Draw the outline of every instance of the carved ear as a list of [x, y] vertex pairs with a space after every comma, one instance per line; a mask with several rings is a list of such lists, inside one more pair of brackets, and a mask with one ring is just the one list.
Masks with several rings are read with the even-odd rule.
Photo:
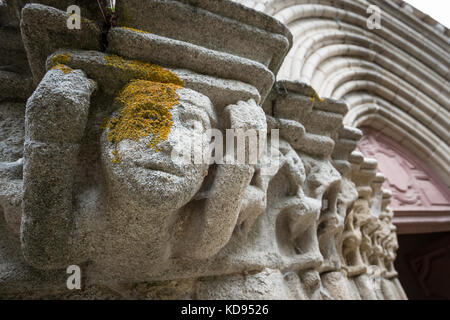
[[[246, 101], [238, 101], [237, 104], [227, 106], [223, 112], [227, 122], [225, 122], [225, 129], [234, 129], [233, 136], [238, 138], [238, 145], [234, 144], [234, 151], [231, 145], [226, 146], [227, 153], [234, 152], [232, 155], [228, 154], [229, 157], [233, 158], [237, 155], [239, 160], [242, 154], [239, 152], [245, 150], [245, 159], [247, 159], [251, 165], [255, 165], [261, 158], [261, 157], [266, 150], [267, 128], [267, 123], [265, 114], [261, 107], [259, 107], [253, 99]], [[239, 141], [245, 141], [245, 149], [239, 149], [243, 145], [239, 145]], [[229, 140], [229, 136], [227, 131], [227, 143]], [[248, 136], [249, 143], [246, 142]]]
[[251, 99], [245, 102], [243, 101], [238, 101], [237, 104], [227, 106], [224, 110], [224, 115], [229, 119], [228, 128], [248, 130], [251, 129], [259, 131], [263, 131], [267, 132], [267, 128], [266, 117], [264, 112], [261, 107], [259, 107], [253, 99]]

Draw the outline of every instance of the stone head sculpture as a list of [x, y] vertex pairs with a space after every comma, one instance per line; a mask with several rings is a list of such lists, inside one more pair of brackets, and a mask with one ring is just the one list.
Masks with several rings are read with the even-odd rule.
[[[142, 202], [142, 206], [156, 211], [177, 210], [186, 204], [199, 191], [208, 170], [209, 158], [197, 163], [190, 161], [182, 161], [174, 156], [174, 149], [183, 147], [198, 151], [207, 156], [206, 149], [208, 145], [203, 143], [202, 135], [205, 131], [214, 127], [217, 122], [217, 116], [213, 105], [207, 97], [195, 91], [172, 84], [164, 84], [143, 80], [135, 80], [126, 85], [121, 92], [118, 98], [125, 105], [108, 121], [106, 129], [101, 137], [102, 161], [111, 189], [118, 198], [124, 197], [133, 198], [137, 203]], [[142, 128], [154, 132], [138, 132]], [[142, 135], [138, 140], [134, 140], [134, 135]], [[154, 107], [161, 101], [159, 109]]]
[[396, 234], [397, 227], [392, 223], [393, 213], [389, 207], [388, 207], [391, 201], [392, 196], [392, 192], [387, 189], [382, 189], [382, 203], [380, 217], [384, 228], [382, 243], [385, 272], [386, 271], [385, 277], [389, 279], [397, 276], [394, 266], [394, 261], [396, 257], [396, 253], [398, 248], [398, 242]]
[[372, 232], [371, 239], [373, 249], [372, 252], [372, 256], [368, 259], [372, 261], [372, 264], [378, 266], [382, 273], [384, 269], [383, 260], [384, 251], [382, 245], [383, 240], [390, 234], [389, 228], [385, 222], [383, 218], [384, 216], [382, 211], [383, 193], [381, 189], [382, 185], [386, 178], [378, 172], [372, 181], [371, 186], [372, 192], [370, 206], [371, 217], [372, 215], [375, 219], [374, 220], [376, 227], [376, 231]]
[[335, 146], [334, 139], [342, 125], [342, 119], [348, 108], [344, 103], [327, 99], [321, 99], [310, 86], [293, 81], [279, 81], [276, 86], [276, 97], [270, 106], [265, 106], [266, 111], [273, 116], [279, 130], [281, 141], [286, 144], [285, 150], [280, 149], [285, 157], [295, 153], [295, 158], [290, 161], [297, 166], [291, 165], [291, 172], [301, 173], [297, 179], [287, 179], [294, 182], [297, 186], [295, 195], [303, 205], [290, 208], [286, 207], [279, 215], [280, 222], [286, 220], [289, 236], [285, 240], [294, 250], [292, 255], [305, 258], [303, 263], [299, 263], [298, 271], [304, 282], [309, 284], [305, 290], [309, 296], [320, 296], [320, 282], [319, 271], [329, 271], [339, 268], [340, 259], [336, 246], [335, 237], [343, 227], [343, 217], [339, 216], [338, 204], [339, 183], [341, 176], [331, 162], [331, 155]]
[[[390, 212], [372, 161], [352, 153], [362, 132], [342, 125], [348, 107], [344, 102], [320, 98], [309, 85], [293, 81], [279, 81], [274, 86], [275, 76], [292, 43], [292, 36], [284, 25], [270, 17], [229, 0], [133, 0], [121, 1], [105, 15], [93, 1], [81, 0], [73, 3], [81, 8], [81, 18], [65, 13], [71, 0], [51, 1], [0, 0], [0, 25], [15, 29], [16, 43], [7, 39], [7, 46], [23, 45], [23, 56], [11, 59], [14, 63], [4, 69], [0, 58], [0, 101], [22, 99], [22, 113], [10, 128], [25, 127], [24, 132], [13, 133], [6, 159], [0, 143], [0, 295], [33, 291], [37, 296], [51, 292], [66, 292], [66, 267], [75, 264], [82, 268], [84, 286], [111, 291], [122, 297], [155, 297], [226, 298], [326, 299], [373, 298], [368, 276], [396, 277], [392, 263], [397, 245]], [[68, 21], [80, 18], [81, 28], [71, 28]], [[5, 123], [1, 117], [11, 111], [0, 107], [0, 127]], [[14, 19], [4, 19], [5, 13], [14, 12]], [[367, 291], [358, 297], [360, 287]], [[45, 293], [35, 293], [42, 286]]]
[[376, 170], [377, 164], [376, 160], [368, 158], [363, 158], [363, 159], [358, 166], [354, 168], [353, 179], [357, 187], [359, 197], [358, 202], [358, 213], [355, 217], [358, 219], [362, 234], [361, 250], [364, 261], [368, 264], [368, 258], [372, 253], [372, 245], [371, 236], [374, 231], [378, 229], [377, 218], [371, 214], [370, 207], [370, 197], [372, 193], [372, 189], [370, 185], [376, 174]]
[[[342, 237], [342, 249], [343, 265], [347, 275], [351, 277], [363, 274], [366, 270], [360, 248], [362, 242], [361, 223], [360, 216], [365, 214], [366, 209], [365, 209], [363, 201], [357, 199], [346, 216], [345, 221], [345, 228]], [[350, 154], [349, 159], [351, 166], [350, 174], [353, 181], [357, 181], [358, 173], [361, 164], [364, 160], [364, 158], [360, 152], [355, 151]]]
[[[201, 33], [181, 39], [169, 39], [165, 29], [151, 34], [147, 19], [140, 19], [139, 3], [129, 2], [132, 28], [112, 28], [108, 34], [108, 53], [102, 53], [90, 39], [99, 35], [99, 30], [90, 23], [71, 41], [69, 36], [45, 42], [39, 47], [37, 42], [44, 33], [51, 38], [56, 28], [68, 35], [63, 24], [66, 14], [54, 8], [34, 4], [26, 6], [22, 12], [22, 27], [35, 81], [39, 84], [27, 104], [24, 182], [25, 186], [22, 226], [22, 244], [26, 260], [37, 268], [50, 269], [90, 260], [111, 276], [128, 270], [127, 278], [136, 279], [164, 273], [176, 259], [205, 259], [214, 256], [229, 240], [236, 225], [257, 214], [240, 214], [255, 195], [250, 185], [256, 167], [247, 163], [220, 163], [211, 165], [209, 147], [200, 137], [206, 130], [249, 129], [266, 131], [265, 115], [258, 103], [267, 95], [283, 54], [265, 50], [263, 56], [255, 55], [254, 50], [238, 50], [223, 43], [218, 47]], [[286, 49], [289, 45], [284, 29], [270, 19], [270, 23], [262, 25], [255, 20], [250, 29]], [[149, 2], [155, 12], [168, 10], [175, 16], [193, 8], [187, 4]], [[207, 7], [205, 11], [207, 18], [216, 21], [218, 30], [231, 28], [229, 21]], [[200, 162], [186, 161], [173, 156], [186, 148], [202, 155]], [[42, 19], [54, 19], [40, 28], [40, 34], [32, 32], [33, 26], [42, 24]], [[244, 10], [234, 4], [226, 2], [224, 10]], [[249, 30], [244, 22], [230, 23], [243, 30]], [[168, 66], [163, 68], [148, 61]]]

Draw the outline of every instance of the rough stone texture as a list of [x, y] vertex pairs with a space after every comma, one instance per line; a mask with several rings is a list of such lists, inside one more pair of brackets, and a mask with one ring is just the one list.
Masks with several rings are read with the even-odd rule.
[[264, 99], [267, 94], [270, 90], [274, 81], [274, 76], [265, 66], [259, 63], [248, 59], [225, 53], [215, 51], [191, 44], [151, 34], [136, 32], [120, 28], [113, 28], [108, 35], [108, 41], [109, 45], [107, 51], [118, 55], [143, 61], [147, 61], [174, 68], [185, 68], [200, 73], [226, 79], [232, 79], [251, 84], [256, 87]]
[[[205, 0], [157, 1], [147, 1], [132, 0], [125, 2], [119, 2], [119, 26], [131, 27], [142, 30], [168, 38], [184, 41], [217, 51], [224, 52], [249, 59], [263, 64], [276, 73], [292, 42], [292, 36], [285, 26], [277, 21], [268, 17], [239, 6], [230, 1]], [[148, 19], [142, 12], [151, 12], [152, 19]]]
[[[50, 1], [24, 5], [27, 1], [15, 1], [15, 8], [0, 2], [0, 14], [20, 9], [21, 39], [36, 87], [32, 88], [29, 70], [1, 70], [0, 121], [0, 298], [85, 299], [406, 299], [393, 266], [398, 245], [389, 207], [390, 194], [380, 189], [385, 177], [376, 174], [376, 162], [354, 151], [362, 132], [342, 124], [348, 108], [344, 101], [320, 98], [310, 85], [296, 81], [275, 81], [275, 75], [293, 40], [285, 26], [270, 17], [229, 1], [205, 1], [201, 0], [153, 1], [127, 1], [118, 13], [121, 26], [108, 29], [107, 43], [100, 41], [101, 32], [96, 22], [87, 22], [81, 31], [70, 31], [64, 26], [67, 18], [63, 5]], [[167, 91], [176, 90], [177, 100], [170, 110], [172, 123], [166, 139], [157, 144], [158, 152], [148, 146], [152, 136], [110, 141], [111, 127], [104, 128], [104, 119], [117, 117], [124, 108], [118, 99], [134, 80], [147, 81]], [[264, 147], [258, 150], [255, 163], [235, 163], [228, 154], [220, 156], [223, 163], [186, 163], [173, 155], [189, 148], [211, 160], [207, 145], [203, 144], [201, 133], [213, 128], [225, 135], [225, 129], [255, 129]], [[82, 290], [66, 289], [66, 266], [77, 264], [83, 271]], [[173, 77], [161, 80], [148, 63], [162, 65]], [[145, 101], [136, 100], [139, 107], [145, 107], [154, 91], [134, 93]], [[17, 29], [18, 20], [5, 20]], [[251, 144], [247, 142], [244, 152], [248, 156]], [[175, 18], [177, 23], [168, 28], [168, 21]]]
[[0, 105], [0, 162], [13, 162], [23, 157], [24, 127], [24, 113], [25, 107], [23, 103], [3, 102]]
[[[134, 79], [135, 74], [108, 63], [107, 59], [113, 55], [95, 51], [67, 50], [59, 50], [49, 56], [46, 63], [47, 69], [50, 69], [58, 64], [57, 60], [62, 56], [67, 57], [66, 65], [74, 69], [80, 69], [84, 70], [90, 78], [95, 79], [100, 90], [110, 95], [114, 95], [123, 88], [125, 84]], [[166, 68], [177, 75], [184, 83], [184, 87], [192, 89], [209, 97], [214, 106], [220, 110], [226, 106], [235, 102], [236, 99], [245, 101], [253, 99], [258, 103], [261, 99], [260, 94], [254, 86], [240, 81], [225, 79], [221, 79], [213, 76], [201, 75], [186, 69], [182, 69]]]
[[265, 269], [260, 272], [251, 274], [224, 276], [219, 278], [209, 279], [203, 279], [196, 283], [196, 299], [221, 299], [230, 300], [234, 299], [243, 300], [248, 300], [257, 299], [261, 300], [280, 299], [297, 299], [302, 297], [300, 292], [296, 292], [300, 286], [300, 282], [298, 280], [292, 283], [292, 287], [289, 286], [289, 278], [284, 275], [278, 270]]
[[29, 68], [26, 54], [21, 36], [19, 24], [20, 22], [19, 13], [14, 6], [8, 5], [2, 0], [0, 3], [0, 36], [2, 40], [0, 44], [0, 71], [5, 71], [21, 73], [27, 73]]
[[[99, 27], [94, 23], [86, 19], [82, 19], [82, 24], [81, 29], [67, 29], [67, 21], [70, 15], [64, 11], [59, 10], [52, 7], [32, 3], [25, 6], [21, 12], [21, 24], [20, 24], [23, 42], [27, 53], [28, 59], [35, 84], [39, 83], [45, 73], [45, 64], [46, 58], [56, 50], [61, 48], [74, 49], [100, 50], [101, 46], [101, 32]], [[41, 41], [45, 38], [45, 42]]]

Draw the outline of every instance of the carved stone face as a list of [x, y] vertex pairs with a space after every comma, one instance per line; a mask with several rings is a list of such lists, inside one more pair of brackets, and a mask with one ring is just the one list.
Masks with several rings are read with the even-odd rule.
[[[179, 157], [174, 157], [174, 152], [196, 150], [187, 154], [193, 155], [199, 152], [206, 153], [207, 144], [202, 143], [202, 134], [204, 130], [211, 128], [211, 118], [215, 117], [213, 112], [214, 108], [208, 97], [186, 88], [177, 89], [179, 97], [178, 104], [173, 106], [170, 111], [172, 123], [167, 139], [156, 144], [157, 151], [148, 145], [153, 135], [142, 138], [138, 141], [127, 139], [120, 141], [116, 145], [108, 141], [106, 137], [108, 130], [103, 133], [101, 138], [102, 160], [111, 190], [117, 198], [135, 201], [142, 207], [155, 210], [175, 210], [186, 204], [195, 194], [199, 189], [207, 172], [207, 166], [206, 161], [187, 161]], [[115, 164], [117, 157], [120, 162]]]
[[359, 216], [361, 219], [360, 225], [361, 225], [362, 240], [361, 245], [361, 251], [365, 258], [365, 262], [368, 264], [376, 264], [373, 259], [376, 259], [375, 252], [375, 245], [373, 237], [379, 226], [375, 217], [370, 215], [370, 212], [365, 212], [364, 215]]
[[380, 258], [382, 257], [383, 253], [383, 249], [380, 244], [381, 239], [382, 235], [382, 229], [377, 229], [376, 231], [372, 233], [371, 237], [372, 243], [372, 255], [370, 258], [371, 263], [375, 265], [379, 265], [380, 263]]
[[307, 194], [322, 202], [321, 211], [317, 221], [316, 237], [318, 237], [320, 251], [324, 260], [321, 267], [321, 271], [326, 271], [338, 269], [340, 264], [340, 259], [335, 242], [335, 236], [339, 231], [343, 229], [343, 219], [338, 215], [337, 198], [339, 190], [339, 185], [340, 175], [337, 170], [333, 167], [329, 161], [323, 160], [318, 161], [307, 157], [301, 157], [304, 162], [307, 174]]
[[322, 198], [322, 203], [326, 205], [322, 207], [322, 211], [318, 223], [318, 234], [320, 249], [324, 259], [324, 261], [321, 268], [326, 271], [339, 269], [340, 265], [340, 258], [337, 251], [335, 235], [343, 229], [343, 219], [338, 214], [337, 198], [339, 185], [336, 184], [329, 187]]
[[395, 233], [391, 233], [388, 240], [387, 245], [387, 256], [388, 254], [389, 261], [393, 262], [394, 261], [396, 257], [396, 253], [398, 249], [398, 242], [397, 237]]
[[342, 237], [343, 244], [342, 245], [342, 251], [344, 263], [345, 266], [349, 275], [357, 275], [363, 273], [365, 270], [363, 259], [361, 255], [360, 248], [362, 241], [362, 234], [360, 228], [360, 222], [361, 222], [359, 218], [361, 214], [364, 214], [366, 207], [361, 199], [357, 199], [355, 203], [351, 210], [348, 214], [345, 221], [345, 230]]

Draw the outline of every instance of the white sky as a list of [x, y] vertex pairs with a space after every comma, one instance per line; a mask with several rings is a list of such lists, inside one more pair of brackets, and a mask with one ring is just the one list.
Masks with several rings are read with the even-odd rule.
[[405, 0], [410, 4], [421, 11], [427, 14], [437, 21], [444, 25], [448, 28], [450, 28], [450, 0]]

